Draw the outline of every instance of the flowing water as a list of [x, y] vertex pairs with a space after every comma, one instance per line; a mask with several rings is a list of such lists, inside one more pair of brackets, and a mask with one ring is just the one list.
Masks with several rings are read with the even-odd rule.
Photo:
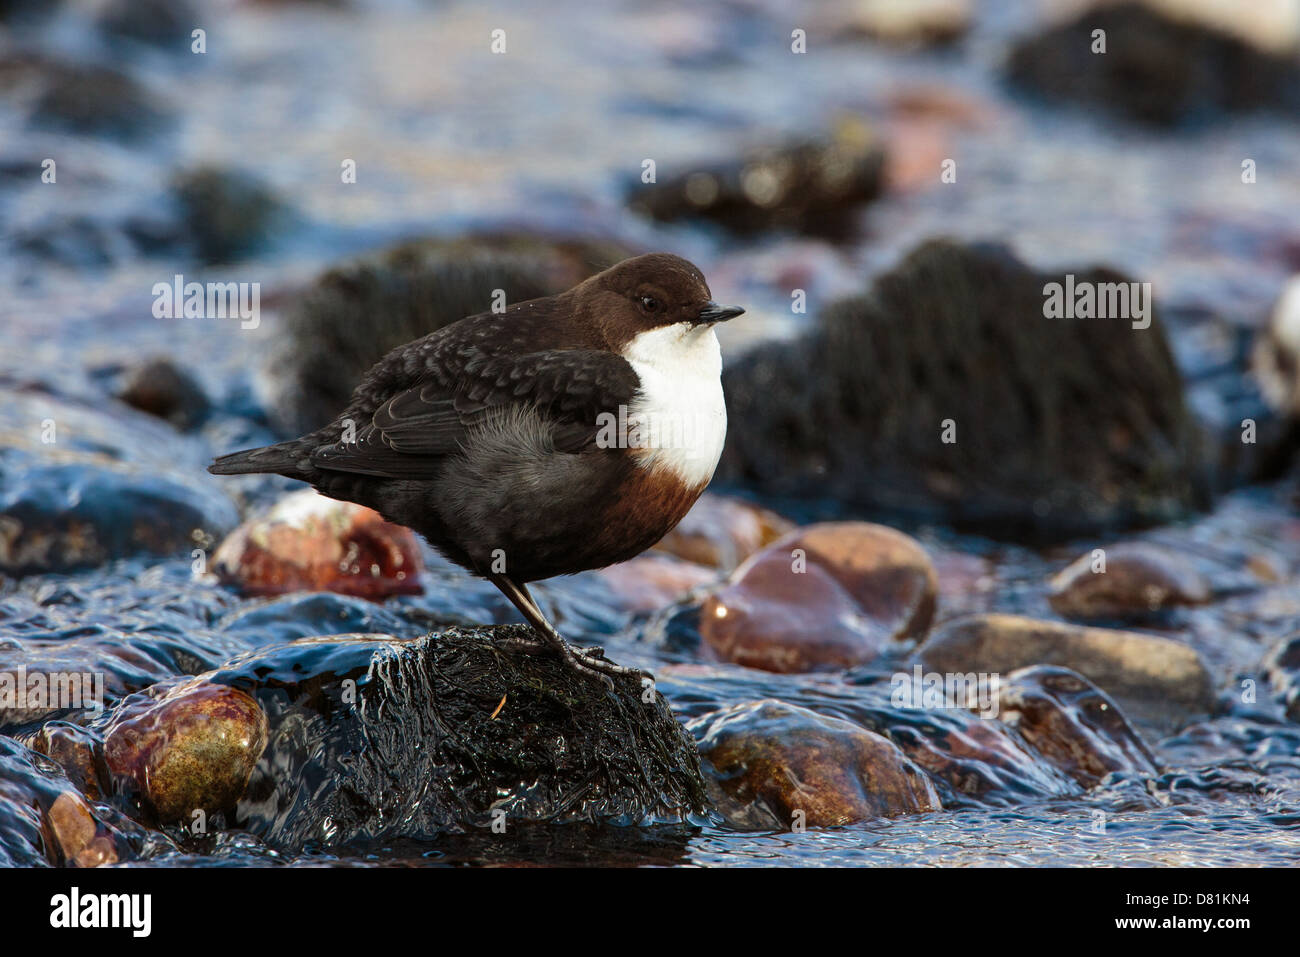
[[[725, 355], [768, 337], [795, 335], [807, 319], [789, 309], [791, 288], [808, 290], [808, 315], [865, 282], [917, 243], [938, 234], [1005, 240], [1036, 267], [1110, 265], [1152, 284], [1160, 304], [1181, 310], [1172, 325], [1175, 349], [1191, 374], [1216, 362], [1214, 330], [1258, 327], [1300, 258], [1300, 126], [1276, 117], [1235, 117], [1179, 134], [1140, 129], [1088, 112], [1033, 104], [1006, 88], [997, 70], [1010, 39], [1034, 24], [1040, 3], [983, 4], [969, 37], [954, 49], [927, 53], [824, 38], [828, 4], [642, 4], [372, 2], [352, 4], [201, 3], [208, 52], [111, 51], [75, 9], [0, 39], [0, 57], [24, 45], [72, 58], [121, 59], [173, 114], [171, 126], [139, 144], [31, 130], [16, 103], [0, 99], [0, 166], [58, 158], [58, 185], [0, 183], [0, 381], [99, 401], [104, 375], [144, 353], [167, 353], [195, 371], [219, 404], [215, 419], [195, 436], [170, 438], [158, 454], [197, 471], [210, 455], [272, 437], [250, 406], [255, 372], [286, 298], [328, 264], [402, 238], [507, 226], [608, 237], [683, 254], [703, 267], [717, 299], [752, 306], [746, 320], [726, 327]], [[1288, 864], [1300, 857], [1300, 730], [1267, 701], [1246, 707], [1225, 690], [1226, 713], [1183, 735], [1147, 734], [1166, 771], [1150, 781], [1112, 780], [1089, 792], [938, 812], [803, 833], [740, 833], [713, 823], [659, 830], [570, 828], [541, 831], [509, 845], [470, 836], [301, 856], [314, 863], [907, 864]], [[504, 598], [432, 558], [424, 595], [376, 605], [353, 599], [245, 599], [191, 576], [189, 558], [123, 561], [82, 573], [5, 580], [0, 595], [0, 645], [72, 663], [104, 663], [128, 685], [205, 670], [248, 648], [311, 634], [372, 631], [414, 636], [437, 624], [514, 621]], [[753, 145], [824, 132], [845, 115], [867, 118], [893, 153], [892, 191], [860, 211], [853, 239], [836, 243], [771, 234], [738, 240], [705, 225], [650, 225], [623, 205], [649, 157], [663, 178]], [[1266, 650], [1300, 621], [1300, 526], [1291, 485], [1233, 491], [1205, 517], [1143, 534], [1194, 556], [1214, 585], [1215, 603], [1171, 616], [1154, 629], [1185, 638], [1209, 660], [1221, 690], [1252, 674]], [[661, 690], [682, 719], [762, 696], [851, 711], [877, 707], [868, 677], [789, 677], [696, 663], [637, 640], [642, 626], [610, 612], [592, 575], [539, 588], [570, 637], [601, 639], [615, 659], [655, 670]], [[290, 221], [255, 258], [212, 269], [131, 247], [123, 223], [165, 214], [171, 171], [203, 161], [253, 170], [292, 206]], [[955, 568], [979, 567], [979, 585], [944, 585], [939, 614], [998, 609], [1048, 618], [1046, 577], [1096, 542], [1076, 542], [1044, 553], [927, 528], [909, 529]], [[187, 279], [261, 283], [262, 323], [153, 318], [153, 286], [183, 272]], [[286, 858], [233, 835], [198, 854], [167, 849], [151, 860], [164, 863], [266, 863]], [[91, 267], [78, 246], [61, 261], [24, 250], [19, 237], [59, 229], [84, 241], [90, 223], [105, 237]], [[790, 53], [790, 31], [809, 29], [809, 53]], [[958, 182], [939, 184], [939, 162], [956, 157]], [[1256, 160], [1258, 182], [1241, 183], [1242, 158]], [[357, 183], [340, 183], [340, 163], [356, 160]], [[491, 53], [492, 30], [506, 30], [506, 54]]]

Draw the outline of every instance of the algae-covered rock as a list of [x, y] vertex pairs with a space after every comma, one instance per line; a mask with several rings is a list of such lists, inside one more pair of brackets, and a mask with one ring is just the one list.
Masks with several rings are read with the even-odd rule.
[[492, 639], [532, 637], [525, 625], [491, 628], [455, 629], [408, 642], [382, 635], [348, 635], [308, 639], [245, 656], [204, 677], [207, 682], [232, 687], [256, 699], [269, 720], [268, 742], [231, 821], [275, 847], [286, 848], [401, 837], [428, 838], [449, 830], [479, 829], [495, 834], [529, 822], [595, 822], [629, 824], [678, 822], [707, 809], [694, 743], [671, 714], [665, 701], [630, 679], [616, 679], [616, 692], [563, 667], [557, 658], [505, 651]]
[[801, 340], [760, 347], [723, 370], [730, 431], [717, 477], [778, 495], [835, 499], [851, 505], [968, 526], [1003, 538], [1059, 538], [1177, 517], [1199, 502], [1194, 479], [1199, 439], [1157, 311], [1117, 318], [1049, 316], [1048, 289], [1055, 282], [1063, 300], [1066, 288], [1118, 291], [1128, 278], [1103, 268], [1044, 273], [1029, 268], [1002, 247], [937, 240], [920, 246], [892, 271], [879, 277], [867, 294], [835, 302], [820, 315], [816, 330]]

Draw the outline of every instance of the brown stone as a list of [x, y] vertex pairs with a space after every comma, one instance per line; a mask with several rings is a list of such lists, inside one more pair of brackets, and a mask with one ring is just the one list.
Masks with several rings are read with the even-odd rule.
[[819, 524], [796, 530], [742, 564], [725, 585], [707, 599], [701, 610], [700, 631], [706, 645], [719, 659], [774, 672], [800, 672], [849, 668], [874, 659], [888, 643], [923, 635], [934, 615], [937, 581], [924, 548], [907, 536], [879, 525], [857, 522]]
[[1094, 571], [1096, 559], [1092, 553], [1082, 555], [1054, 577], [1050, 583], [1049, 600], [1054, 611], [1066, 617], [1082, 619], [1105, 618], [1135, 618], [1175, 606], [1204, 604], [1210, 597], [1209, 584], [1193, 564], [1175, 552], [1144, 542], [1129, 542], [1104, 548], [1105, 571]]
[[111, 772], [131, 780], [162, 823], [187, 822], [195, 810], [212, 813], [233, 807], [243, 793], [253, 769], [267, 743], [268, 721], [260, 705], [249, 695], [230, 687], [195, 679], [173, 687], [156, 700], [146, 692], [128, 697], [105, 731], [104, 755]]
[[1084, 787], [1094, 787], [1110, 772], [1123, 771], [1154, 773], [1158, 770], [1155, 757], [1109, 696], [1080, 675], [1067, 669], [1050, 666], [1037, 666], [1018, 670], [1007, 676], [1000, 690], [999, 719], [1016, 730], [1026, 742], [1051, 763]]
[[241, 525], [224, 540], [213, 557], [214, 569], [221, 580], [250, 595], [272, 595], [295, 591], [330, 591], [377, 600], [395, 594], [419, 594], [423, 590], [418, 579], [423, 567], [418, 541], [409, 529], [386, 522], [378, 513], [357, 504], [330, 500], [310, 489], [288, 495], [265, 514]]
[[97, 826], [90, 809], [83, 800], [68, 790], [58, 795], [48, 812], [47, 817], [51, 829], [65, 859], [74, 859], [95, 837]]
[[1178, 727], [1193, 716], [1207, 714], [1214, 708], [1210, 675], [1200, 654], [1187, 645], [1171, 639], [1127, 631], [1088, 627], [1002, 614], [976, 614], [951, 620], [938, 627], [919, 651], [920, 659], [930, 671], [959, 673], [980, 672], [1005, 674], [1031, 665], [1051, 664], [1077, 671], [1116, 699], [1130, 714], [1164, 728]]
[[688, 726], [697, 736], [703, 767], [720, 810], [734, 825], [752, 827], [838, 826], [864, 820], [941, 809], [937, 793], [925, 773], [888, 740], [853, 723], [773, 700], [760, 700], [730, 707], [698, 718]]

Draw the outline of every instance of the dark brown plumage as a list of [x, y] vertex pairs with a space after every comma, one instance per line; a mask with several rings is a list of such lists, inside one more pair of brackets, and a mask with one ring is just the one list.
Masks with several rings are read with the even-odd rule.
[[[604, 677], [631, 672], [604, 660], [598, 651], [577, 651], [562, 640], [528, 594], [525, 583], [625, 561], [656, 542], [677, 524], [709, 482], [725, 432], [715, 323], [743, 313], [742, 308], [717, 306], [699, 269], [675, 255], [653, 254], [624, 261], [557, 296], [514, 304], [501, 313], [474, 315], [392, 351], [363, 377], [346, 409], [328, 426], [293, 441], [219, 457], [209, 469], [218, 475], [269, 471], [305, 481], [326, 495], [372, 507], [387, 519], [419, 531], [449, 559], [497, 584], [533, 625], [543, 646], [556, 650], [574, 667]], [[704, 425], [679, 447], [648, 447], [643, 443], [609, 442], [608, 423], [695, 414]]]

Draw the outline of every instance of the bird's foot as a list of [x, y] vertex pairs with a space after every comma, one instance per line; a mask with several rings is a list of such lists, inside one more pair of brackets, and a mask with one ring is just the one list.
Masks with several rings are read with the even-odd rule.
[[603, 647], [582, 648], [574, 647], [557, 634], [552, 636], [524, 637], [519, 636], [496, 639], [496, 644], [508, 651], [528, 654], [547, 653], [557, 653], [568, 667], [574, 670], [602, 681], [611, 692], [615, 687], [611, 676], [631, 676], [639, 681], [653, 677], [645, 671], [616, 664], [605, 659]]

